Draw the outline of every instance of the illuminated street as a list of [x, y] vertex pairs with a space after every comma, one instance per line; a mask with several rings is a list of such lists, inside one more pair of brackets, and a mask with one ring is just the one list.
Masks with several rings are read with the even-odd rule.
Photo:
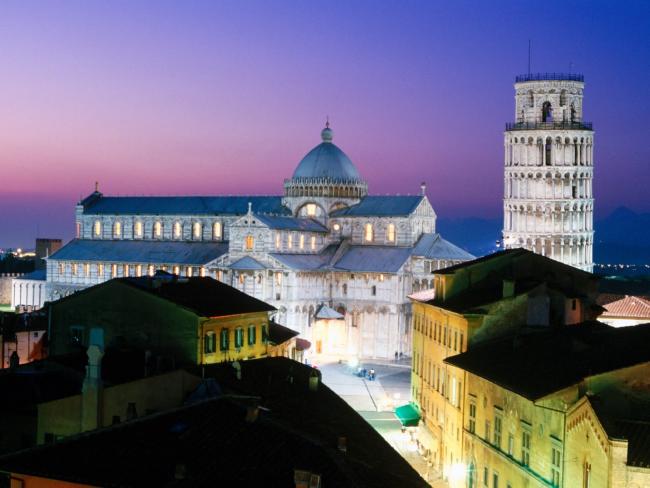
[[369, 370], [374, 368], [377, 380], [371, 381], [355, 376], [356, 368], [352, 368], [344, 363], [340, 364], [333, 358], [318, 364], [323, 376], [323, 382], [333, 390], [349, 404], [384, 437], [389, 444], [397, 451], [426, 479], [435, 487], [447, 486], [418, 453], [416, 444], [407, 432], [402, 432], [401, 424], [394, 414], [394, 408], [410, 401], [410, 359], [403, 360], [398, 363], [363, 363], [361, 366]]

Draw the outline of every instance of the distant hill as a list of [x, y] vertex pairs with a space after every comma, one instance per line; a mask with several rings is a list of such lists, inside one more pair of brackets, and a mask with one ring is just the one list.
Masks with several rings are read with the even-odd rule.
[[496, 241], [501, 238], [502, 226], [503, 219], [484, 219], [471, 217], [467, 218], [448, 219], [442, 218], [437, 219], [437, 231], [447, 240], [461, 247], [472, 254], [478, 257], [488, 254], [497, 250], [496, 245]]
[[[637, 213], [625, 207], [619, 207], [608, 216], [595, 222], [595, 236], [594, 257], [595, 263], [616, 264], [650, 264], [650, 213]], [[496, 241], [501, 238], [502, 224], [502, 219], [485, 219], [470, 217], [466, 218], [448, 219], [442, 218], [438, 219], [437, 228], [444, 238], [450, 241], [478, 257], [496, 251]]]
[[626, 264], [650, 264], [650, 213], [637, 213], [625, 207], [619, 207], [606, 217], [595, 222], [596, 230], [594, 252], [595, 261], [599, 263]]

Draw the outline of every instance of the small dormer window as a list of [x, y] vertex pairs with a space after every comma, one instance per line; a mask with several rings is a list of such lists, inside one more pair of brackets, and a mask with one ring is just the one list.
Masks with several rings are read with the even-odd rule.
[[120, 238], [122, 233], [122, 227], [121, 222], [118, 221], [114, 223], [113, 232], [113, 237], [116, 238]]
[[154, 224], [153, 232], [154, 238], [161, 238], [162, 236], [162, 224], [160, 221], [156, 221]]
[[182, 227], [180, 222], [176, 221], [173, 226], [173, 237], [176, 239], [180, 239], [182, 236]]
[[315, 217], [316, 215], [316, 205], [312, 203], [308, 204], [307, 205], [307, 216], [311, 217]]
[[213, 239], [216, 240], [221, 240], [222, 238], [222, 227], [221, 222], [215, 222], [213, 225]]
[[252, 251], [254, 247], [254, 237], [251, 235], [247, 235], [245, 239], [245, 249], [248, 251]]
[[202, 226], [200, 222], [195, 222], [193, 225], [193, 236], [195, 240], [197, 240], [201, 239], [202, 235]]
[[101, 237], [102, 231], [102, 224], [100, 220], [96, 220], [94, 223], [94, 233], [95, 237]]
[[137, 238], [141, 238], [143, 235], [143, 226], [142, 222], [138, 221], [134, 223], [134, 236]]
[[395, 226], [393, 223], [389, 223], [387, 227], [387, 238], [388, 242], [395, 242]]
[[368, 223], [366, 223], [364, 229], [364, 240], [367, 242], [372, 242], [373, 240], [373, 228], [372, 224]]

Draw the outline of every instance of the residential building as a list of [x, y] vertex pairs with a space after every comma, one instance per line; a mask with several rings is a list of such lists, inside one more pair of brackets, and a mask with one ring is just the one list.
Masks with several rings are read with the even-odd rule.
[[47, 316], [43, 311], [19, 314], [0, 312], [0, 369], [27, 363], [33, 361], [43, 359], [47, 354], [46, 336], [47, 328]]
[[183, 407], [137, 419], [0, 458], [0, 481], [18, 483], [24, 488], [61, 485], [67, 487], [122, 486], [212, 487], [216, 484], [229, 486], [338, 487], [424, 487], [428, 485], [410, 465], [363, 419], [342, 399], [320, 382], [320, 373], [312, 368], [285, 358], [266, 358], [252, 361], [208, 365], [194, 370], [203, 372], [207, 382], [213, 382], [218, 387], [201, 396], [193, 397]]
[[[445, 478], [452, 479], [462, 461], [463, 443], [463, 420], [467, 414], [463, 400], [467, 386], [466, 372], [446, 362], [446, 358], [462, 353], [482, 342], [510, 334], [525, 326], [549, 327], [575, 324], [595, 318], [601, 309], [596, 303], [598, 280], [594, 275], [523, 249], [500, 251], [488, 256], [436, 271], [433, 290], [412, 295], [413, 304], [414, 330], [412, 373], [412, 400], [423, 417], [417, 432], [417, 438], [424, 455]], [[495, 440], [501, 436], [500, 425], [488, 425]], [[456, 482], [452, 486], [461, 486]]]
[[104, 341], [107, 347], [128, 347], [145, 351], [151, 363], [163, 362], [178, 366], [257, 358], [266, 356], [269, 330], [269, 312], [275, 311], [274, 307], [214, 279], [198, 277], [184, 278], [163, 273], [154, 276], [112, 279], [51, 303], [49, 309], [51, 354], [60, 355], [86, 349], [89, 345], [92, 329], [103, 330]]
[[[470, 254], [444, 240], [436, 231], [436, 215], [426, 195], [426, 186], [422, 184], [418, 195], [368, 196], [367, 184], [346, 154], [334, 144], [332, 130], [327, 126], [321, 133], [321, 142], [300, 161], [291, 178], [285, 180], [283, 196], [131, 197], [106, 196], [97, 190], [77, 204], [76, 211], [76, 238], [47, 259], [47, 282], [50, 299], [57, 299], [73, 292], [114, 278], [146, 276], [162, 270], [181, 276], [211, 276], [272, 305], [278, 310], [276, 321], [291, 328], [316, 345], [314, 353], [385, 358], [393, 358], [396, 351], [409, 355], [412, 341], [409, 294], [431, 285], [431, 271], [474, 258]], [[330, 339], [312, 337], [319, 319], [315, 312], [325, 304], [343, 317], [335, 348], [329, 349]]]
[[614, 327], [619, 327], [632, 326], [650, 322], [650, 301], [649, 297], [624, 295], [607, 302], [603, 306], [605, 310], [599, 317], [600, 321]]
[[504, 136], [504, 213], [503, 244], [506, 249], [522, 247], [589, 272], [593, 270], [593, 214], [594, 202], [592, 186], [594, 158], [594, 134], [591, 123], [584, 122], [583, 115], [584, 76], [577, 74], [546, 73], [528, 74], [515, 77], [515, 122], [506, 124]]
[[646, 346], [650, 337], [650, 324], [616, 329], [596, 322], [591, 322], [572, 327], [529, 328], [507, 337], [478, 344], [461, 354], [447, 358], [445, 362], [466, 372], [463, 460], [455, 481], [459, 486], [496, 488], [501, 487], [641, 487], [650, 482], [649, 456], [647, 452], [650, 390], [647, 380], [650, 370], [650, 352]]

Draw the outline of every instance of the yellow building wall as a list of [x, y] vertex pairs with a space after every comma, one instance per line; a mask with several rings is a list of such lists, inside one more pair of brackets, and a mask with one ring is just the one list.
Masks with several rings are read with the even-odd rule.
[[453, 487], [462, 485], [454, 482], [456, 468], [462, 461], [463, 391], [465, 387], [465, 371], [443, 363], [444, 358], [458, 354], [466, 350], [468, 333], [468, 322], [463, 316], [420, 302], [413, 302], [413, 325], [412, 400], [421, 411], [422, 419], [417, 437], [422, 449], [433, 464], [435, 469], [443, 473]]
[[[484, 479], [487, 472], [488, 486], [492, 487], [494, 483], [494, 474], [498, 476], [498, 487], [542, 487], [551, 486], [552, 472], [552, 447], [560, 450], [560, 479], [563, 475], [563, 465], [566, 461], [564, 430], [565, 414], [561, 411], [542, 407], [525, 398], [489, 382], [468, 372], [467, 394], [465, 400], [465, 434], [464, 461], [467, 466], [467, 478], [473, 472], [475, 487], [484, 486]], [[530, 442], [528, 466], [524, 464], [523, 451], [524, 431], [530, 435]], [[495, 437], [496, 417], [501, 419], [500, 444]], [[475, 405], [475, 418], [470, 416], [471, 404]]]
[[[610, 473], [612, 466], [611, 462], [615, 450], [597, 416], [586, 397], [582, 398], [572, 409], [567, 418], [566, 449], [567, 456], [565, 475], [565, 486], [589, 486], [589, 488], [607, 488], [611, 486], [622, 487], [627, 486], [622, 479], [622, 484], [610, 485]], [[627, 446], [625, 441], [624, 451], [625, 461], [627, 456]], [[589, 478], [589, 484], [585, 485], [585, 477]]]
[[[200, 324], [198, 347], [199, 364], [209, 364], [227, 361], [241, 360], [265, 357], [267, 353], [267, 341], [263, 341], [263, 328], [265, 328], [268, 337], [269, 325], [268, 312], [253, 313], [209, 319]], [[205, 352], [205, 335], [211, 333], [216, 335], [216, 349], [212, 352]], [[241, 328], [243, 332], [243, 343], [241, 348], [237, 348], [235, 342], [236, 330]], [[248, 345], [248, 326], [255, 326], [255, 344]], [[221, 331], [227, 331], [228, 337], [228, 349], [222, 350], [221, 344]]]
[[[190, 392], [194, 391], [199, 384], [201, 379], [182, 370], [178, 370], [173, 372], [149, 377], [103, 389], [101, 393], [101, 411], [102, 427], [112, 425], [114, 417], [119, 417], [120, 422], [126, 420], [127, 408], [129, 403], [134, 403], [139, 416], [158, 411], [163, 411], [180, 406]], [[38, 404], [38, 419], [37, 444], [45, 443], [45, 434], [49, 433], [59, 437], [66, 437], [82, 432], [81, 424], [82, 394], [53, 401]]]

